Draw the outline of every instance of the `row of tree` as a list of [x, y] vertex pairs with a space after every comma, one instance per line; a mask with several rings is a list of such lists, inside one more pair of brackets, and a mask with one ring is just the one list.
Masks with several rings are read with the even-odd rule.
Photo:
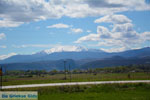
[[[100, 68], [81, 70], [83, 69], [77, 69], [71, 70], [71, 73], [74, 74], [80, 74], [84, 73], [89, 74], [94, 74], [96, 75], [98, 73], [121, 73], [136, 72], [150, 72], [150, 64], [145, 64], [143, 65], [131, 65], [127, 66], [111, 67]], [[19, 70], [20, 71], [14, 70], [16, 71], [5, 71], [4, 75], [8, 75], [23, 76], [30, 76], [28, 77], [35, 75], [39, 76], [43, 75], [47, 75], [48, 73], [48, 75], [63, 74], [64, 72], [65, 71], [53, 70], [49, 71], [43, 70], [25, 70], [27, 71]], [[66, 73], [69, 73], [68, 69], [67, 71], [66, 69]]]

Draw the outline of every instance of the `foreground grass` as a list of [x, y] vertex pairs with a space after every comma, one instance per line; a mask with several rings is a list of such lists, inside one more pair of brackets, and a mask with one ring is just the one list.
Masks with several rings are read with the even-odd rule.
[[[93, 81], [110, 81], [127, 80], [150, 80], [150, 73], [102, 73], [104, 74], [99, 74], [95, 75], [91, 74], [72, 74], [72, 80], [71, 80], [72, 82]], [[17, 85], [28, 84], [32, 84], [49, 83], [55, 83], [66, 82], [70, 82], [70, 80], [69, 76], [67, 76], [67, 80], [64, 80], [64, 74], [58, 74], [54, 75], [47, 75], [43, 77], [38, 77], [36, 76], [28, 78], [20, 78], [16, 76], [11, 76], [3, 77], [3, 84], [4, 86], [11, 85]], [[130, 77], [128, 77], [128, 74], [130, 74]]]
[[143, 83], [140, 83], [136, 84], [109, 84], [97, 85], [93, 85], [75, 86], [69, 86], [51, 87], [46, 87], [28, 88], [13, 89], [3, 90], [6, 91], [38, 91], [39, 99], [40, 100], [150, 100], [150, 84]]

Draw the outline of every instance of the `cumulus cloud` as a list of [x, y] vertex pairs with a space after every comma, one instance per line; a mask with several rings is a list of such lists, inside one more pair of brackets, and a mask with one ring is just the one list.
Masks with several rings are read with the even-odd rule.
[[25, 22], [18, 22], [6, 19], [3, 20], [0, 20], [0, 27], [17, 27]]
[[120, 3], [115, 2], [117, 3], [113, 2], [115, 3], [111, 2], [108, 1], [110, 0], [85, 0], [85, 3], [86, 1], [89, 5], [89, 6], [93, 7], [97, 7], [108, 8], [118, 8], [126, 6]]
[[125, 0], [118, 0], [120, 1], [116, 0], [84, 0], [86, 3], [87, 1], [87, 3], [90, 7], [103, 8], [115, 9], [116, 10], [120, 9], [121, 11], [132, 10], [145, 10], [150, 9], [149, 6], [145, 1], [146, 0], [139, 0], [137, 3], [137, 0], [129, 0], [123, 1]]
[[74, 33], [82, 33], [84, 31], [80, 28], [71, 28], [71, 31]]
[[113, 37], [117, 38], [118, 35], [118, 38], [123, 38], [134, 39], [138, 39], [139, 38], [139, 34], [133, 29], [133, 24], [131, 23], [126, 23], [124, 24], [118, 24], [114, 25], [113, 30], [112, 28], [112, 32], [117, 33], [113, 35], [115, 36]]
[[4, 33], [0, 33], [0, 40], [5, 38], [6, 37]]
[[73, 43], [81, 43], [87, 41], [98, 41], [100, 39], [100, 35], [98, 34], [90, 34], [86, 36], [84, 36], [80, 38], [76, 41]]
[[[107, 22], [114, 24], [111, 26], [113, 26], [111, 30], [107, 29], [106, 27], [100, 26], [97, 27], [97, 34], [90, 34], [86, 36], [81, 37], [74, 43], [79, 43], [91, 41], [97, 41], [97, 44], [94, 46], [102, 46], [109, 47], [112, 49], [107, 49], [111, 52], [112, 51], [117, 51], [117, 49], [113, 48], [111, 48], [115, 46], [120, 51], [131, 48], [135, 48], [142, 44], [143, 43], [147, 41], [150, 41], [150, 32], [148, 32], [138, 33], [138, 32], [134, 30], [134, 25], [133, 25], [131, 20], [125, 16], [123, 15], [107, 15], [110, 17], [105, 16], [96, 20], [98, 23], [104, 22], [109, 23]], [[119, 16], [120, 19], [124, 19], [122, 20], [117, 20], [117, 17], [112, 18], [111, 16]], [[106, 49], [105, 51], [107, 51]]]
[[105, 22], [109, 23], [118, 24], [127, 23], [131, 23], [132, 21], [130, 19], [123, 15], [109, 15], [105, 16], [101, 18], [95, 20], [95, 23], [103, 23], [101, 22], [107, 23]]
[[111, 36], [110, 32], [109, 31], [106, 27], [100, 26], [98, 26], [97, 29], [97, 34], [90, 34], [86, 36], [84, 36], [80, 38], [76, 41], [74, 42], [77, 43], [81, 43], [85, 41], [99, 41], [101, 37], [102, 38], [110, 38]]
[[98, 26], [97, 29], [97, 34], [101, 35], [100, 36], [100, 38], [111, 38], [111, 34], [107, 28], [102, 26]]
[[47, 26], [47, 28], [69, 28], [70, 26], [66, 24], [58, 23], [59, 24], [50, 25], [52, 26]]
[[19, 26], [24, 23], [28, 22], [44, 20], [54, 18], [61, 18], [62, 16], [66, 16], [74, 18], [81, 17], [94, 16], [98, 16], [112, 14], [119, 12], [128, 11], [134, 11], [150, 10], [150, 8], [149, 4], [146, 3], [145, 0], [118, 0], [120, 1], [116, 0], [48, 0], [50, 1], [44, 0], [0, 0], [0, 27], [15, 27]]
[[0, 19], [1, 17], [0, 23], [0, 27], [16, 27], [26, 22], [30, 22], [34, 21], [45, 20], [49, 18], [60, 18], [62, 16], [61, 9], [60, 11], [61, 7], [62, 6], [58, 7], [54, 6], [56, 5], [50, 5], [50, 3], [45, 1], [46, 0], [0, 0]]
[[145, 41], [150, 41], [150, 32], [145, 32], [142, 34], [140, 34], [141, 38]]
[[3, 60], [12, 56], [17, 55], [16, 53], [10, 53], [7, 55], [0, 55], [0, 60]]
[[111, 52], [109, 53], [114, 52], [121, 52], [127, 50], [127, 48], [125, 47], [122, 47], [118, 48], [111, 48], [107, 49], [103, 48], [100, 49], [106, 52]]

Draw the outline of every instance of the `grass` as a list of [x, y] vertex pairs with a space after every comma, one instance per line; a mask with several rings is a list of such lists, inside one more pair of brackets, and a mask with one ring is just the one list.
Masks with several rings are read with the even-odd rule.
[[150, 100], [150, 84], [142, 83], [137, 83], [135, 84], [110, 84], [92, 85], [74, 86], [69, 86], [51, 87], [45, 87], [27, 88], [13, 89], [3, 90], [6, 91], [38, 91], [39, 100], [75, 100]]
[[[115, 80], [113, 81], [120, 80], [150, 80], [150, 73], [130, 73], [130, 79], [128, 76], [129, 73], [102, 73], [104, 74], [99, 74], [95, 75], [91, 74], [72, 74], [72, 80], [70, 81], [74, 82], [91, 81], [110, 81]], [[47, 75], [43, 77], [36, 76], [27, 78], [20, 78], [17, 76], [9, 76], [3, 77], [3, 86], [12, 85], [17, 85], [28, 84], [32, 84], [49, 83], [55, 83], [66, 82], [70, 82], [69, 76], [67, 76], [67, 80], [64, 80], [64, 74], [57, 74], [55, 75]]]

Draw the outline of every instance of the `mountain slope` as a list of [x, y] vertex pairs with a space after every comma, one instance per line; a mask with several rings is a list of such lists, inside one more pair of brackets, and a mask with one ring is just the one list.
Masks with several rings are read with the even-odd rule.
[[31, 62], [36, 61], [34, 60], [45, 56], [48, 54], [41, 54], [43, 55], [39, 54], [34, 54], [32, 55], [18, 55], [12, 56], [6, 59], [0, 61], [1, 65], [3, 63], [11, 63], [24, 62]]
[[78, 60], [85, 59], [101, 59], [108, 58], [114, 56], [119, 56], [127, 58], [134, 57], [140, 58], [141, 57], [150, 56], [150, 47], [140, 49], [124, 51], [125, 52], [112, 53], [108, 53], [100, 50], [94, 49], [87, 49], [79, 47], [78, 48], [76, 47], [71, 47], [74, 48], [70, 50], [68, 47], [69, 50], [63, 48], [59, 48], [55, 50], [55, 49], [51, 48], [53, 49], [48, 50], [44, 51], [46, 50], [30, 55], [16, 55], [0, 61], [1, 64], [8, 63], [22, 63], [29, 62], [44, 61], [51, 60], [68, 59]]
[[42, 51], [32, 55], [16, 55], [0, 61], [1, 65], [3, 63], [14, 63], [29, 62], [41, 61], [52, 60], [67, 59], [75, 59], [73, 60], [82, 59], [89, 59], [100, 58], [107, 57], [109, 53], [104, 52], [100, 50], [96, 50], [92, 49], [86, 50], [82, 49], [84, 50], [74, 51], [67, 51], [55, 52], [51, 53], [47, 51], [45, 52], [46, 51]]
[[124, 57], [141, 57], [148, 56], [149, 55], [150, 57], [150, 47], [145, 47], [147, 48], [138, 49], [125, 51], [123, 52], [115, 53], [113, 54], [118, 55]]
[[[58, 60], [54, 61], [40, 61], [36, 62], [22, 63], [15, 63], [5, 64], [1, 64], [1, 66], [7, 70], [51, 70], [55, 69], [60, 70], [64, 70], [64, 60]], [[66, 67], [71, 66], [71, 69], [74, 69], [78, 67], [74, 61], [75, 60], [68, 59], [66, 60], [67, 64], [66, 62]]]
[[66, 59], [72, 59], [76, 60], [83, 59], [90, 59], [99, 58], [108, 57], [108, 53], [103, 53], [99, 52], [101, 53], [97, 52], [91, 52], [88, 51], [84, 52], [61, 52], [53, 53], [44, 57], [43, 57], [39, 60], [51, 60]]
[[[150, 64], [150, 56], [138, 58], [134, 57], [136, 58], [130, 57], [132, 58], [125, 58], [118, 56], [114, 56], [114, 57], [102, 59], [100, 60], [93, 59], [79, 60], [76, 61], [71, 59], [66, 59], [66, 67], [69, 68], [67, 67], [71, 66], [71, 69], [83, 69], [94, 68], [109, 67], [125, 65], [138, 64]], [[22, 63], [18, 63], [2, 64], [0, 66], [1, 66], [6, 69], [9, 70], [51, 70], [55, 69], [60, 70], [64, 70], [64, 60], [53, 60], [55, 61], [50, 60], [48, 61], [40, 61], [34, 62]]]
[[124, 65], [139, 64], [150, 64], [150, 56], [138, 58], [134, 57], [136, 58], [130, 57], [132, 58], [124, 58], [119, 56], [115, 56], [111, 58], [101, 59], [103, 60], [98, 60], [86, 63], [86, 64], [81, 65], [80, 69], [81, 67], [81, 69], [96, 68], [107, 67], [120, 66]]

